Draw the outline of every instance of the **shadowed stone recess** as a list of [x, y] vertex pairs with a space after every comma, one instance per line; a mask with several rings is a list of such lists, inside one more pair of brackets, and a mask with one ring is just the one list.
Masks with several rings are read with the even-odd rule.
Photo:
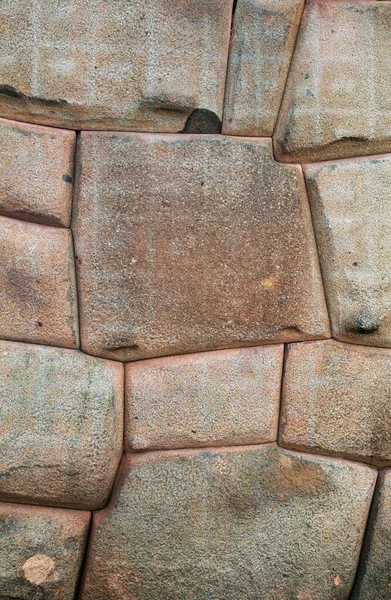
[[96, 3], [92, 0], [59, 0], [49, 3], [43, 0], [26, 0], [19, 2], [3, 0], [0, 6], [0, 18], [7, 35], [2, 36], [0, 47], [0, 115], [18, 120], [67, 128], [175, 132], [182, 130], [188, 117], [194, 109], [209, 109], [221, 119], [222, 114], [231, 17], [232, 0], [147, 0], [120, 0]]
[[56, 226], [70, 227], [72, 192], [75, 133], [58, 129], [29, 125], [0, 119], [0, 214], [10, 217]]
[[292, 453], [267, 445], [243, 449], [149, 453], [125, 459], [115, 496], [107, 509], [94, 515], [92, 541], [81, 600], [116, 600], [120, 598], [150, 600], [185, 598], [189, 600], [236, 600], [240, 598], [278, 600], [286, 597], [346, 600], [352, 587], [368, 510], [377, 473], [369, 467], [345, 461]]
[[286, 162], [307, 162], [373, 154], [391, 151], [391, 96], [389, 92], [391, 81], [391, 3], [373, 0], [339, 1], [309, 0], [306, 4], [274, 138], [277, 159]]
[[391, 347], [391, 195], [391, 156], [384, 156], [322, 164], [305, 165], [304, 169], [310, 200], [333, 335], [343, 341], [367, 345]]
[[0, 341], [0, 369], [2, 376], [0, 383], [0, 500], [88, 509], [102, 508], [108, 499], [122, 453], [123, 409], [123, 368], [121, 364], [87, 356], [77, 351], [53, 348], [42, 346]]
[[24, 222], [4, 217], [0, 217], [0, 338], [24, 341], [74, 348], [79, 345], [78, 317], [74, 260], [71, 231], [67, 230]]
[[130, 449], [177, 448], [207, 446], [253, 444], [271, 442], [277, 439], [280, 387], [283, 356], [283, 345], [200, 353], [131, 363], [126, 370], [126, 447]]
[[300, 167], [279, 165], [273, 160], [269, 141], [218, 136], [173, 136], [82, 132], [78, 155], [76, 190], [73, 216], [80, 300], [82, 348], [88, 353], [124, 361], [221, 348], [329, 337], [328, 322], [307, 198]]
[[82, 564], [89, 526], [90, 513], [86, 512], [62, 509], [55, 509], [0, 503], [0, 537], [2, 541], [0, 545], [0, 600], [74, 600], [77, 583]]
[[354, 346], [327, 340], [328, 341], [290, 345], [286, 359], [279, 443], [285, 447], [317, 453], [341, 456], [378, 465], [391, 464], [391, 406], [390, 401], [391, 379], [391, 350]]

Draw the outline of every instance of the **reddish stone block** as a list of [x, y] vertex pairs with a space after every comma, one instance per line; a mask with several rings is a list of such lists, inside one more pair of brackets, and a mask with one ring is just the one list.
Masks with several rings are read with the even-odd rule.
[[0, 217], [0, 278], [2, 282], [0, 289], [0, 338], [11, 339], [73, 348], [78, 346], [79, 341], [76, 287], [71, 231]]
[[283, 354], [283, 345], [200, 353], [131, 363], [126, 367], [126, 447], [130, 449], [178, 448], [205, 446], [253, 444], [275, 441], [277, 437], [280, 389]]
[[71, 214], [75, 132], [45, 127], [41, 127], [0, 119], [0, 158], [1, 162], [0, 181], [0, 214], [10, 217], [56, 226], [69, 227]]

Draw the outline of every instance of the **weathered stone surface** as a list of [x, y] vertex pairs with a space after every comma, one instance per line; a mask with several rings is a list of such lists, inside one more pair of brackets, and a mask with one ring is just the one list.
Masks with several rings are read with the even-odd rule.
[[391, 350], [354, 346], [329, 340], [319, 342], [290, 345], [286, 361], [283, 389], [283, 398], [281, 419], [280, 444], [296, 450], [304, 450], [317, 453], [342, 456], [379, 465], [391, 463], [391, 408], [390, 401], [391, 379]]
[[2, 542], [0, 546], [0, 600], [73, 600], [82, 563], [89, 525], [90, 513], [64, 509], [54, 509], [13, 504], [0, 503], [0, 537]]
[[275, 134], [275, 143], [277, 158], [286, 162], [324, 160], [386, 152], [391, 151], [391, 96], [389, 92], [391, 84], [391, 3], [372, 0], [336, 1], [309, 0], [306, 4]]
[[0, 119], [0, 213], [6, 216], [57, 226], [69, 227], [71, 212], [75, 132], [37, 126]]
[[158, 356], [230, 347], [325, 337], [329, 335], [327, 318], [307, 198], [300, 167], [280, 165], [273, 160], [269, 141], [218, 136], [173, 136], [82, 132], [79, 152], [73, 225], [75, 236], [80, 297], [82, 349], [90, 353], [125, 361]]
[[123, 368], [121, 364], [86, 356], [78, 351], [12, 342], [0, 341], [0, 369], [2, 373], [0, 384], [0, 500], [26, 502], [76, 508], [94, 509], [103, 507], [107, 501], [122, 453], [123, 409]]
[[179, 448], [205, 446], [255, 444], [275, 441], [277, 437], [281, 373], [283, 357], [283, 345], [251, 348], [202, 353], [136, 362], [128, 365], [126, 373], [126, 444], [129, 449]]
[[43, 0], [26, 0], [16, 3], [11, 0], [4, 0], [0, 7], [0, 17], [4, 32], [0, 45], [0, 114], [13, 119], [76, 129], [94, 129], [177, 132], [183, 129], [188, 116], [196, 109], [206, 109], [222, 117], [222, 113], [232, 5], [232, 0], [183, 0], [177, 1], [147, 0], [121, 0], [97, 3], [92, 0], [58, 0], [48, 3]]
[[226, 91], [224, 107], [223, 133], [231, 135], [258, 136], [271, 136], [275, 127], [302, 12], [304, 0], [238, 0], [236, 8], [230, 49]]
[[155, 600], [181, 598], [188, 600], [236, 600], [243, 597], [249, 600], [293, 598], [327, 600], [347, 598], [352, 585], [376, 475], [375, 471], [364, 465], [283, 451], [273, 445], [226, 450], [154, 452], [126, 458], [117, 494], [107, 509], [94, 515], [92, 546], [87, 566], [82, 600], [107, 600], [122, 599]]
[[24, 222], [4, 217], [0, 217], [0, 338], [10, 339], [68, 347], [77, 347], [79, 340], [75, 275], [71, 231]]
[[351, 600], [389, 600], [391, 593], [391, 468], [380, 473], [379, 480], [375, 495], [367, 530], [356, 583]]
[[333, 335], [340, 340], [362, 344], [391, 347], [391, 273], [390, 269], [391, 253], [390, 235], [391, 227], [391, 156], [366, 159], [350, 160], [327, 164], [306, 165], [305, 170], [326, 293], [331, 320]]

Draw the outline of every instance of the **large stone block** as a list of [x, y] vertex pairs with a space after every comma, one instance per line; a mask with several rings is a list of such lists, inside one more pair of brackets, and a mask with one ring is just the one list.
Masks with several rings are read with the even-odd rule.
[[235, 13], [229, 59], [224, 110], [223, 133], [231, 135], [258, 136], [272, 136], [279, 110], [302, 12], [304, 0], [238, 0]]
[[128, 365], [126, 372], [126, 441], [128, 449], [179, 448], [205, 446], [254, 444], [276, 441], [277, 437], [281, 375], [283, 356], [283, 345], [250, 348], [194, 354], [136, 362]]
[[31, 125], [0, 119], [0, 213], [7, 216], [50, 225], [68, 227], [70, 224], [71, 212], [75, 132]]
[[378, 485], [375, 495], [363, 548], [357, 579], [351, 600], [389, 600], [391, 593], [391, 469], [380, 472]]
[[24, 222], [0, 216], [0, 276], [1, 282], [0, 291], [0, 338], [9, 339], [67, 347], [77, 347], [79, 342], [77, 301], [74, 260], [71, 231]]
[[389, 92], [391, 84], [391, 3], [372, 0], [342, 0], [338, 1], [308, 0], [305, 8], [274, 138], [278, 160], [306, 162], [387, 152], [391, 152], [391, 96]]
[[44, 0], [3, 0], [0, 5], [0, 17], [4, 32], [0, 45], [0, 115], [14, 119], [75, 129], [96, 129], [175, 132], [182, 130], [190, 114], [195, 110], [208, 123], [208, 111], [212, 112], [210, 126], [217, 126], [222, 113], [231, 19], [232, 0], [147, 0], [120, 0], [98, 3], [92, 0], [57, 0], [49, 3]]
[[323, 164], [306, 165], [304, 169], [308, 188], [333, 334], [337, 339], [360, 344], [391, 347], [391, 273], [390, 269], [391, 253], [390, 235], [391, 227], [391, 156], [385, 156]]
[[0, 503], [0, 600], [74, 600], [77, 583], [82, 565], [90, 518], [89, 512]]
[[75, 238], [80, 299], [82, 348], [89, 353], [125, 361], [158, 356], [264, 343], [320, 338], [330, 335], [309, 208], [300, 167], [280, 165], [273, 160], [269, 141], [218, 136], [175, 136], [86, 132], [81, 134], [73, 223]]
[[390, 400], [391, 378], [391, 350], [354, 346], [328, 340], [319, 342], [290, 345], [286, 361], [281, 418], [280, 444], [293, 449], [325, 454], [342, 456], [379, 465], [391, 464], [391, 409]]
[[91, 551], [87, 563], [82, 600], [113, 600], [122, 599], [155, 600], [182, 598], [189, 600], [236, 600], [243, 597], [247, 600], [292, 598], [324, 600], [346, 599], [352, 586], [377, 472], [364, 465], [283, 451], [271, 445], [227, 450], [153, 452], [126, 458], [116, 494], [107, 509], [94, 515]]
[[123, 411], [123, 368], [121, 364], [87, 356], [78, 351], [0, 341], [0, 368], [2, 375], [0, 386], [0, 496], [1, 500], [88, 509], [102, 508], [106, 503], [116, 474], [122, 451]]

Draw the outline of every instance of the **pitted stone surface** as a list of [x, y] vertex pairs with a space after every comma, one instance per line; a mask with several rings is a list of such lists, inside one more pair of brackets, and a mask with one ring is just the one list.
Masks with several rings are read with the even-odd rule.
[[387, 469], [380, 474], [366, 534], [359, 572], [351, 600], [389, 600], [391, 593], [391, 469]]
[[230, 49], [224, 110], [223, 133], [230, 135], [261, 136], [272, 136], [281, 102], [302, 11], [304, 0], [238, 0], [236, 8]]
[[372, 0], [341, 1], [308, 0], [305, 8], [275, 134], [276, 155], [279, 160], [290, 162], [307, 162], [387, 152], [391, 152], [391, 97], [389, 91], [391, 84], [391, 3]]
[[0, 596], [0, 600], [73, 600], [82, 563], [89, 526], [90, 516], [88, 512], [0, 503]]
[[0, 17], [4, 31], [0, 45], [0, 115], [18, 120], [76, 129], [93, 129], [176, 132], [182, 130], [189, 115], [196, 109], [208, 109], [222, 119], [222, 112], [231, 18], [232, 0], [183, 0], [177, 1], [147, 0], [120, 0], [96, 3], [92, 0], [58, 0], [48, 3], [43, 0], [26, 0], [19, 2], [4, 0], [0, 7]]
[[79, 341], [75, 271], [71, 232], [67, 230], [24, 222], [4, 217], [0, 217], [0, 338], [47, 344], [73, 348], [78, 346]]
[[347, 599], [352, 585], [376, 475], [371, 468], [350, 462], [288, 452], [266, 444], [243, 449], [149, 453], [125, 459], [117, 493], [108, 509], [94, 515], [92, 543], [81, 600], [114, 600], [121, 598], [144, 600], [171, 600], [175, 598], [228, 600], [247, 599], [315, 598], [319, 600]]
[[164, 355], [274, 342], [321, 338], [330, 335], [308, 203], [300, 167], [279, 165], [273, 160], [269, 141], [218, 136], [179, 136], [97, 133], [81, 133], [73, 224], [75, 238], [80, 299], [82, 348], [89, 353], [125, 361]]
[[0, 383], [0, 500], [90, 509], [102, 508], [108, 499], [122, 452], [123, 410], [123, 368], [121, 364], [86, 356], [78, 351], [12, 342], [0, 341], [0, 369], [2, 376]]
[[355, 346], [329, 340], [319, 342], [290, 345], [286, 359], [281, 418], [280, 444], [289, 448], [323, 454], [337, 455], [379, 465], [391, 464], [391, 406], [390, 402], [391, 380], [391, 350]]
[[283, 345], [201, 353], [137, 362], [128, 364], [126, 374], [126, 447], [130, 449], [177, 448], [204, 446], [255, 444], [276, 441], [279, 412], [280, 385], [283, 357]]
[[0, 214], [10, 217], [51, 225], [68, 227], [70, 225], [71, 211], [75, 133], [58, 129], [37, 126], [0, 119]]
[[306, 165], [304, 169], [307, 183], [329, 310], [333, 335], [340, 340], [359, 344], [391, 347], [391, 245], [390, 241], [391, 221], [391, 156], [384, 156], [322, 164]]

